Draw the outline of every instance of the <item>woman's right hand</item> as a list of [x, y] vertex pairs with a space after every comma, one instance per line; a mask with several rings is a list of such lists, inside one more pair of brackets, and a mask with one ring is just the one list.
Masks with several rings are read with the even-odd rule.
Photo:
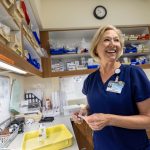
[[73, 113], [71, 117], [72, 121], [74, 121], [76, 123], [81, 124], [83, 121], [82, 117], [79, 116], [87, 116], [88, 112], [87, 108], [85, 107], [86, 108], [82, 108], [78, 111]]

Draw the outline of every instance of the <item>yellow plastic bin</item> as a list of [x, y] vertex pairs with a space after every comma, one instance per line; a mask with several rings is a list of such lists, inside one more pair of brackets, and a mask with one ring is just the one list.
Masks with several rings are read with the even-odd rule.
[[39, 131], [36, 131], [26, 132], [24, 135], [22, 143], [22, 150], [59, 150], [68, 147], [72, 145], [72, 141], [73, 135], [71, 133], [64, 124], [61, 124], [57, 125], [46, 128], [46, 138], [41, 141], [40, 139], [39, 141]]

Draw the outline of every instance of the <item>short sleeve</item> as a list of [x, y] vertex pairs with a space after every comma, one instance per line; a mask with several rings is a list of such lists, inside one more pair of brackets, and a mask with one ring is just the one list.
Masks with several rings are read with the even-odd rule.
[[135, 67], [132, 67], [131, 73], [131, 77], [132, 81], [131, 79], [132, 84], [131, 82], [132, 87], [133, 95], [134, 100], [137, 102], [143, 101], [149, 98], [150, 98], [150, 82], [144, 71], [139, 67], [133, 66]]

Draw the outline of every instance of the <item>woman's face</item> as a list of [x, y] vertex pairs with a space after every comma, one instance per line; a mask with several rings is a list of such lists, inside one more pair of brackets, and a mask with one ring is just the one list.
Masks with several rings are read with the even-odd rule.
[[116, 61], [122, 52], [122, 50], [119, 37], [117, 33], [113, 30], [107, 30], [104, 34], [99, 43], [98, 44], [97, 49], [96, 51], [99, 57], [101, 62], [112, 62]]

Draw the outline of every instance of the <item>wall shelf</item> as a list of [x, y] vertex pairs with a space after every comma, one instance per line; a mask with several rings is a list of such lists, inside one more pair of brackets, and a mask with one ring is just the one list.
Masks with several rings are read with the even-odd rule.
[[69, 54], [55, 55], [51, 55], [52, 60], [53, 58], [55, 59], [58, 58], [56, 59], [62, 58], [66, 58], [75, 57], [73, 58], [77, 57], [88, 56], [90, 56], [89, 53], [82, 53], [78, 54]]
[[52, 72], [50, 73], [50, 77], [54, 77], [59, 76], [59, 77], [68, 76], [81, 75], [85, 74], [89, 74], [95, 71], [97, 69], [87, 69], [83, 70], [76, 70], [68, 71], [56, 72]]
[[131, 44], [129, 43], [136, 44], [144, 44], [150, 41], [148, 40], [125, 40], [125, 44]]
[[[80, 54], [71, 54], [57, 55], [51, 55], [51, 58], [54, 59], [67, 58], [74, 57], [75, 58], [76, 57], [89, 56], [91, 55], [88, 53], [82, 53]], [[130, 57], [135, 56], [139, 56], [150, 55], [150, 52], [142, 52], [140, 53], [125, 53], [121, 56], [124, 57], [129, 57], [132, 56]]]
[[[26, 71], [27, 73], [28, 71], [28, 75], [36, 75], [41, 77], [43, 76], [41, 59], [40, 50], [41, 50], [40, 47], [36, 41], [35, 38], [32, 33], [31, 29], [26, 25], [27, 27], [27, 34], [25, 31], [23, 27], [25, 26], [23, 23], [24, 15], [22, 9], [20, 5], [20, 1], [8, 1], [2, 0], [4, 1], [0, 1], [0, 23], [6, 28], [2, 28], [2, 32], [1, 35], [3, 38], [0, 42], [0, 56], [1, 54], [0, 60], [1, 60], [9, 64]], [[23, 50], [27, 50], [31, 53], [33, 60], [33, 64], [38, 66], [39, 68], [38, 64], [40, 64], [40, 70], [37, 69], [25, 59], [25, 51]], [[5, 30], [6, 34], [8, 31], [8, 38], [12, 39], [10, 41], [2, 34]], [[21, 54], [18, 55], [18, 49], [19, 49]], [[19, 47], [17, 50], [17, 46]], [[27, 53], [26, 51], [26, 55], [27, 57]], [[8, 59], [9, 61], [9, 62], [7, 61]], [[2, 59], [5, 58], [4, 60]]]
[[[80, 29], [76, 30], [56, 31], [42, 31], [40, 32], [41, 42], [42, 47], [46, 49], [49, 54], [50, 52], [50, 45], [54, 43], [54, 47], [58, 45], [58, 47], [64, 45], [62, 46], [75, 45], [78, 43], [80, 43], [83, 38], [87, 41], [91, 41], [93, 36], [96, 31], [95, 27], [94, 29], [90, 29], [82, 30], [84, 29], [78, 30]], [[50, 55], [50, 57], [49, 58], [44, 60], [44, 65], [43, 63], [44, 69], [44, 77], [54, 77], [71, 76], [84, 74], [88, 74], [94, 71], [95, 69], [89, 70], [91, 69], [82, 70], [64, 71], [56, 72], [51, 71], [54, 70], [52, 65], [55, 64], [57, 68], [57, 63], [61, 62], [62, 64], [64, 61], [64, 65], [66, 68], [66, 63], [69, 59], [73, 61], [77, 59], [81, 64], [81, 59], [82, 57], [86, 57], [86, 58], [90, 57], [89, 53], [85, 53], [77, 54], [79, 53], [75, 54], [70, 54], [54, 55]], [[126, 57], [130, 60], [136, 58], [140, 58], [140, 59], [145, 57], [149, 63], [150, 59], [150, 40], [146, 39], [140, 39], [136, 40], [132, 39], [134, 40], [125, 40], [125, 45], [131, 44], [136, 45], [140, 44], [144, 46], [146, 46], [142, 48], [146, 51], [141, 53], [139, 49], [136, 53], [125, 53], [121, 56], [120, 60], [124, 60], [125, 56]], [[138, 35], [146, 35], [150, 34], [149, 30], [149, 26], [123, 26], [121, 27], [117, 27], [124, 33], [126, 38]], [[143, 64], [139, 66], [144, 69], [150, 69], [150, 64], [149, 64]], [[61, 69], [61, 64], [60, 67]]]
[[125, 53], [120, 57], [127, 57], [140, 56], [150, 55], [150, 52], [142, 52], [140, 53]]
[[23, 70], [27, 71], [29, 73], [26, 75], [36, 75], [42, 77], [42, 72], [38, 70], [33, 66], [27, 62], [24, 58], [16, 54], [14, 51], [2, 44], [0, 44], [0, 54], [4, 56], [10, 60], [15, 64], [12, 65]]
[[143, 64], [138, 66], [142, 67], [140, 68], [146, 69], [150, 69], [150, 64]]

